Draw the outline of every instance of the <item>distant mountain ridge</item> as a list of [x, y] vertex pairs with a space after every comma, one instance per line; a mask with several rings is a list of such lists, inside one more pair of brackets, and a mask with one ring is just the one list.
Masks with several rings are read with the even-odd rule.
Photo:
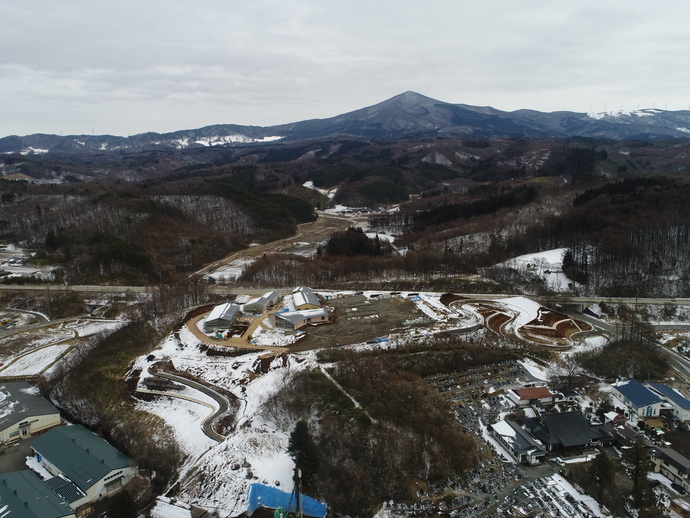
[[156, 133], [144, 133], [127, 137], [107, 135], [81, 135], [63, 136], [40, 134], [24, 136], [9, 136], [0, 139], [0, 153], [40, 154], [45, 153], [98, 153], [197, 148], [216, 146], [226, 147], [280, 140], [291, 141], [342, 137], [399, 139], [404, 138], [459, 136], [497, 138], [527, 137], [532, 138], [566, 138], [575, 136], [621, 140], [644, 140], [690, 138], [690, 111], [673, 111], [649, 109], [628, 113], [589, 114], [565, 111], [545, 113], [531, 110], [503, 111], [492, 108], [448, 103], [408, 91], [377, 104], [330, 118], [308, 120], [269, 127], [222, 124], [162, 134]]

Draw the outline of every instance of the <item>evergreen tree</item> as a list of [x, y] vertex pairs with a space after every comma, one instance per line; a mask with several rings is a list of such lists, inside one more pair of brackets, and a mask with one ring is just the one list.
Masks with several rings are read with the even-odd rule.
[[633, 482], [633, 486], [632, 495], [634, 504], [637, 509], [643, 509], [654, 505], [654, 495], [647, 476], [652, 470], [652, 463], [649, 456], [649, 452], [642, 437], [639, 434], [628, 450], [624, 453], [623, 458], [626, 464], [628, 474]]

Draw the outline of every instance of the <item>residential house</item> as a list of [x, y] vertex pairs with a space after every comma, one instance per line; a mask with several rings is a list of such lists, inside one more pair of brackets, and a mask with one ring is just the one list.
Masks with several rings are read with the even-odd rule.
[[316, 309], [321, 307], [321, 304], [318, 298], [311, 288], [305, 287], [299, 287], [292, 291], [292, 294], [295, 310], [299, 311], [307, 309]]
[[622, 403], [627, 411], [627, 416], [643, 416], [650, 417], [659, 415], [664, 400], [655, 393], [634, 379], [630, 379], [612, 385], [612, 395]]
[[93, 502], [116, 493], [137, 474], [137, 467], [131, 459], [101, 438], [80, 425], [73, 425], [54, 428], [34, 440], [31, 445], [41, 465], [55, 477], [46, 480], [46, 484], [75, 510], [80, 510]]
[[679, 420], [685, 422], [690, 421], [690, 401], [684, 397], [681, 393], [662, 383], [649, 382], [645, 385], [660, 397], [664, 399], [669, 405], [674, 417]]
[[239, 305], [229, 302], [224, 304], [215, 306], [206, 319], [204, 323], [204, 330], [207, 332], [212, 332], [219, 329], [231, 328], [239, 311]]
[[244, 312], [251, 313], [262, 313], [277, 303], [281, 297], [278, 291], [270, 291], [257, 298], [252, 299], [248, 302], [244, 304], [242, 308]]
[[654, 466], [654, 471], [663, 475], [673, 483], [678, 484], [686, 493], [690, 493], [690, 460], [674, 450], [669, 448], [655, 447], [650, 449], [650, 456]]
[[35, 434], [46, 430], [61, 423], [60, 413], [53, 405], [39, 394], [38, 388], [26, 382], [13, 382], [0, 385], [0, 442], [5, 443], [18, 439], [23, 439]]
[[269, 319], [272, 325], [279, 328], [293, 330], [298, 330], [311, 324], [329, 323], [330, 315], [326, 309], [322, 308], [313, 309], [298, 311], [283, 311], [269, 314]]
[[544, 462], [547, 452], [545, 448], [540, 444], [516, 422], [512, 421], [504, 420], [491, 425], [491, 433], [513, 458], [516, 462], [529, 465], [532, 465]]
[[0, 474], [0, 516], [10, 518], [75, 518], [75, 511], [57, 495], [37, 476], [29, 470], [18, 471], [18, 472]]
[[567, 385], [563, 385], [556, 389], [554, 396], [554, 402], [557, 403], [568, 403], [568, 404], [576, 402], [579, 394]]

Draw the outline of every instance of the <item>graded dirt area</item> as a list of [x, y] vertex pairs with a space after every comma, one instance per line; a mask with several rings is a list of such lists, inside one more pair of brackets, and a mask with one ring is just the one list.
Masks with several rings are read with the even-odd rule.
[[290, 349], [295, 351], [348, 345], [370, 341], [387, 336], [391, 334], [403, 332], [403, 322], [408, 318], [421, 315], [413, 302], [405, 299], [395, 298], [380, 300], [368, 300], [360, 295], [330, 300], [324, 303], [336, 309], [337, 318], [336, 323], [308, 328], [309, 336]]

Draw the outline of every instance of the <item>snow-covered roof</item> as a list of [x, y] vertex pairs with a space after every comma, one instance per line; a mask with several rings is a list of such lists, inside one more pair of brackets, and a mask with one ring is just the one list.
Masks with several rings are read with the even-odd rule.
[[297, 287], [292, 293], [295, 306], [297, 308], [304, 305], [312, 305], [319, 306], [321, 305], [316, 295], [311, 288], [305, 287]]
[[0, 385], [0, 430], [5, 429], [19, 422], [27, 420], [30, 416], [37, 416], [59, 414], [59, 411], [47, 400], [40, 395], [37, 388], [26, 382], [13, 382]]
[[206, 324], [217, 320], [223, 320], [231, 322], [233, 321], [236, 315], [239, 310], [239, 306], [233, 303], [229, 302], [224, 304], [216, 306], [213, 309], [206, 319]]

